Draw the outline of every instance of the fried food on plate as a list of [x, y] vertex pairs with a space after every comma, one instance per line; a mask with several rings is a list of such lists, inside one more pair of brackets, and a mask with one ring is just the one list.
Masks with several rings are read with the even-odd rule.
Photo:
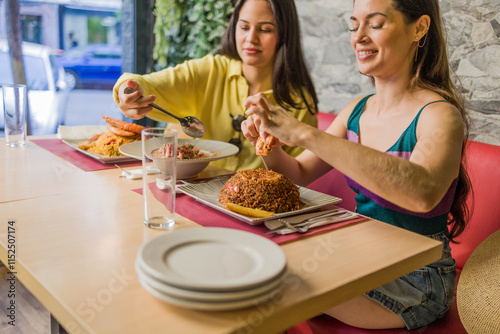
[[135, 124], [126, 122], [106, 116], [102, 116], [106, 121], [110, 125], [107, 132], [96, 135], [80, 144], [78, 148], [91, 152], [101, 154], [110, 157], [123, 156], [119, 151], [119, 147], [124, 144], [140, 140], [141, 138], [140, 132], [145, 127]]
[[134, 136], [138, 134], [140, 135], [142, 130], [146, 127], [133, 123], [128, 123], [124, 121], [105, 116], [102, 116], [105, 121], [111, 125], [107, 128], [115, 134], [127, 137], [128, 136]]
[[237, 204], [231, 203], [226, 203], [225, 206], [228, 210], [241, 214], [252, 217], [259, 218], [264, 218], [272, 216], [275, 212], [261, 210], [259, 209], [248, 208]]

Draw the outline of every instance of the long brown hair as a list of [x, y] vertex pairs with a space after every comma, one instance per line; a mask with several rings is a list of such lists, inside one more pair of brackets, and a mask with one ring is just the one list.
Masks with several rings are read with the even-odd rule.
[[443, 32], [443, 25], [440, 13], [439, 2], [435, 0], [392, 0], [392, 4], [395, 9], [402, 13], [407, 24], [414, 22], [424, 15], [429, 15], [431, 22], [423, 47], [415, 43], [415, 60], [412, 64], [411, 73], [412, 78], [408, 85], [410, 90], [419, 87], [433, 91], [441, 95], [458, 109], [462, 116], [465, 128], [464, 141], [462, 148], [462, 159], [459, 172], [458, 181], [453, 203], [449, 215], [448, 224], [450, 228], [450, 241], [459, 236], [464, 230], [470, 218], [471, 213], [466, 202], [468, 197], [472, 192], [471, 183], [465, 165], [465, 157], [464, 153], [469, 129], [469, 118], [466, 108], [464, 98], [452, 81], [450, 73], [450, 68], [447, 55], [445, 38]]
[[[293, 0], [264, 0], [269, 3], [277, 24], [278, 34], [278, 43], [274, 63], [272, 79], [273, 94], [280, 106], [286, 109], [291, 108], [302, 108], [302, 103], [304, 103], [311, 114], [315, 114], [317, 110], [318, 99], [316, 93], [309, 71], [304, 60], [301, 41], [300, 27], [296, 7]], [[227, 29], [221, 40], [221, 45], [218, 53], [229, 57], [233, 59], [241, 60], [236, 48], [235, 33], [236, 28], [239, 18], [239, 14], [242, 7], [247, 0], [239, 0], [236, 4]], [[301, 96], [301, 102], [293, 98], [292, 91]], [[304, 90], [305, 90], [311, 98], [307, 98]]]

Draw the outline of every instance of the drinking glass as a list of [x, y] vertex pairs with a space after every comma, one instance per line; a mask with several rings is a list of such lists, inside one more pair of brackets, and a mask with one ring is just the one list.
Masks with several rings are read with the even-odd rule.
[[[144, 224], [150, 228], [165, 229], [173, 228], [175, 222], [176, 169], [177, 143], [177, 138], [178, 134], [177, 130], [160, 128], [148, 128], [141, 131], [142, 141], [143, 190], [144, 212]], [[151, 173], [152, 165], [157, 169], [158, 173]]]
[[10, 147], [20, 147], [26, 145], [27, 127], [27, 114], [28, 110], [27, 105], [28, 102], [27, 97], [27, 89], [26, 85], [15, 84], [13, 85], [3, 85], [2, 90], [4, 113], [5, 141], [6, 145]]

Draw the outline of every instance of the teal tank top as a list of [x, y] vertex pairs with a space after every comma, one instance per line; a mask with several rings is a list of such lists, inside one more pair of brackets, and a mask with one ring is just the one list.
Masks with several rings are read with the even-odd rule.
[[[435, 234], [441, 232], [447, 228], [448, 215], [453, 201], [458, 178], [453, 181], [450, 187], [445, 195], [438, 205], [430, 211], [425, 213], [413, 212], [400, 207], [376, 195], [360, 185], [345, 175], [348, 184], [356, 193], [357, 212], [364, 215], [420, 234], [427, 235]], [[419, 117], [423, 109], [430, 104], [438, 102], [449, 102], [445, 100], [437, 100], [429, 103], [422, 107], [412, 122], [393, 145], [385, 153], [405, 159], [409, 160], [417, 142], [416, 130]], [[355, 107], [348, 120], [347, 127], [347, 139], [352, 142], [359, 143], [359, 123], [360, 117], [364, 110], [367, 101], [373, 94], [363, 98]]]

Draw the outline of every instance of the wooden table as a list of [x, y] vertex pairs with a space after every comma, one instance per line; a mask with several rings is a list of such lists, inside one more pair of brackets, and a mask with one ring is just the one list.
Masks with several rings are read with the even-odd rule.
[[[50, 312], [65, 329], [72, 333], [269, 333], [280, 331], [309, 318], [321, 314], [322, 310], [338, 304], [440, 258], [442, 243], [375, 220], [370, 220], [281, 245], [287, 257], [288, 272], [282, 294], [259, 306], [227, 312], [200, 312], [172, 306], [155, 298], [140, 285], [134, 269], [134, 262], [139, 246], [152, 237], [167, 232], [148, 229], [142, 224], [142, 197], [130, 189], [141, 188], [141, 181], [121, 178], [119, 169], [85, 172], [30, 142], [23, 148], [7, 148], [2, 137], [0, 141], [0, 172], [2, 176], [0, 199], [0, 261], [8, 265], [8, 245], [15, 245], [16, 259], [14, 270], [17, 277]], [[196, 223], [178, 215], [175, 229], [195, 227]], [[209, 167], [204, 173], [211, 174], [219, 171]]]

